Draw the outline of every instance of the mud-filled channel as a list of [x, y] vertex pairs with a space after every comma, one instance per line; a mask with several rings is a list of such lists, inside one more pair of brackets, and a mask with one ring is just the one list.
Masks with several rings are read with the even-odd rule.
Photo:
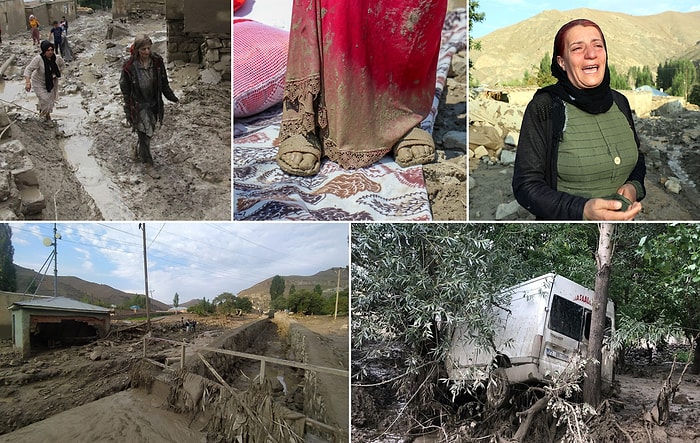
[[[131, 371], [112, 376], [130, 379], [123, 384], [130, 388], [71, 409], [1, 436], [0, 441], [45, 441], [53, 437], [56, 441], [89, 442], [118, 437], [121, 441], [169, 441], [173, 442], [224, 441], [270, 441], [327, 442], [348, 441], [348, 423], [349, 385], [347, 377], [293, 367], [294, 362], [303, 362], [314, 367], [331, 368], [347, 374], [349, 363], [347, 343], [347, 321], [339, 326], [331, 320], [318, 320], [324, 327], [323, 331], [309, 329], [300, 322], [279, 315], [276, 319], [260, 318], [233, 328], [205, 328], [192, 332], [182, 332], [174, 325], [155, 330], [147, 346], [146, 357], [168, 368], [141, 359], [143, 340], [133, 336], [113, 351], [117, 355], [131, 354]], [[91, 390], [96, 381], [83, 378], [72, 390]], [[212, 348], [249, 354], [254, 358], [243, 358], [211, 351]], [[255, 356], [284, 360], [287, 364], [266, 362], [261, 372], [261, 362]], [[181, 370], [182, 343], [185, 343], [185, 368]], [[114, 363], [104, 362], [106, 375]]]

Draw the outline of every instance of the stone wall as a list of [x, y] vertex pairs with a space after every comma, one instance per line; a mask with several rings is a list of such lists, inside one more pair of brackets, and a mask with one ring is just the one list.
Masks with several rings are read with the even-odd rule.
[[38, 217], [46, 206], [46, 200], [40, 189], [39, 182], [32, 161], [21, 142], [11, 139], [10, 123], [6, 113], [1, 110], [0, 115], [0, 131], [4, 131], [0, 141], [0, 220], [18, 220], [29, 219]]
[[158, 15], [165, 15], [166, 4], [166, 0], [114, 0], [112, 7], [112, 12], [113, 18], [123, 18], [128, 17], [133, 18], [137, 18], [145, 16]]
[[[204, 70], [201, 75], [201, 80], [206, 83], [216, 84], [222, 81], [230, 82], [231, 69], [230, 3], [225, 9], [222, 4], [207, 2], [197, 7], [202, 7], [197, 14], [186, 8], [183, 0], [168, 0], [166, 7], [166, 13], [168, 40], [168, 61], [180, 60], [189, 63], [203, 64]], [[222, 27], [218, 18], [223, 12], [226, 17], [227, 26]], [[202, 14], [210, 18], [208, 22], [202, 18]]]

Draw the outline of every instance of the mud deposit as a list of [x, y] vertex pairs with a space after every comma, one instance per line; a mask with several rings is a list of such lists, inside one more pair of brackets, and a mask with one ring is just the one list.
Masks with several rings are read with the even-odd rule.
[[[515, 413], [527, 409], [536, 399], [526, 397], [525, 389], [497, 412], [487, 409], [481, 400], [465, 396], [453, 403], [445, 390], [435, 389], [433, 405], [422, 405], [425, 410], [436, 406], [443, 412], [430, 416], [410, 417], [404, 412], [415, 399], [399, 398], [391, 381], [401, 377], [405, 370], [405, 353], [399, 348], [387, 349], [383, 346], [372, 345], [361, 352], [353, 350], [352, 427], [353, 441], [377, 443], [408, 443], [510, 441], [522, 420]], [[681, 443], [700, 441], [700, 376], [685, 373], [674, 400], [670, 403], [669, 421], [663, 427], [644, 420], [644, 412], [653, 409], [663, 384], [671, 371], [671, 362], [629, 365], [625, 373], [616, 375], [615, 390], [605, 402], [609, 407], [587, 423], [591, 430], [590, 441], [624, 442]], [[529, 442], [562, 441], [565, 425], [556, 426], [556, 420], [539, 411], [535, 417], [531, 430], [522, 441]], [[671, 380], [674, 384], [678, 382], [683, 366], [676, 365]], [[369, 350], [377, 351], [381, 358], [369, 357]]]
[[176, 105], [166, 101], [164, 121], [152, 141], [152, 152], [160, 180], [146, 175], [142, 164], [131, 159], [131, 146], [138, 139], [125, 122], [121, 94], [118, 85], [121, 67], [128, 55], [128, 48], [137, 34], [148, 34], [154, 42], [154, 51], [167, 58], [165, 18], [134, 19], [123, 25], [124, 31], [107, 38], [112, 16], [106, 12], [80, 17], [72, 22], [68, 39], [75, 57], [62, 74], [58, 103], [52, 115], [57, 127], [49, 127], [42, 123], [36, 111], [36, 95], [24, 92], [22, 72], [36, 52], [28, 35], [3, 36], [0, 54], [4, 60], [13, 55], [17, 58], [0, 81], [0, 103], [10, 116], [12, 137], [22, 142], [36, 166], [41, 190], [48, 201], [40, 219], [81, 220], [230, 220], [230, 79], [214, 84], [202, 82], [200, 65], [169, 62], [166, 66], [172, 89], [180, 100]]
[[[90, 442], [111, 439], [122, 441], [169, 441], [176, 442], [221, 441], [213, 429], [215, 405], [203, 402], [195, 408], [174, 400], [175, 391], [167, 383], [144, 382], [143, 372], [157, 378], [173, 379], [183, 375], [179, 371], [181, 347], [165, 342], [148, 342], [148, 357], [168, 364], [174, 371], [164, 371], [149, 363], [142, 363], [144, 323], [121, 322], [114, 325], [110, 336], [98, 342], [83, 346], [37, 351], [35, 356], [23, 359], [6, 347], [0, 349], [0, 407], [2, 413], [0, 441], [45, 441], [53, 436], [56, 441]], [[171, 316], [152, 321], [152, 336], [187, 343], [186, 363], [187, 371], [215, 381], [196, 353], [201, 352], [241, 397], [259, 386], [260, 363], [229, 356], [219, 359], [201, 348], [218, 347], [278, 358], [301, 357], [303, 353], [287, 339], [301, 330], [302, 341], [315, 348], [306, 354], [315, 365], [348, 370], [348, 335], [347, 318], [335, 321], [329, 317], [291, 319], [278, 324], [253, 316], [229, 317], [196, 317], [198, 324], [195, 332], [181, 330], [179, 316]], [[311, 399], [321, 400], [323, 411], [324, 423], [337, 427], [348, 427], [348, 379], [315, 377], [297, 369], [269, 364], [266, 368], [266, 386], [274, 403], [309, 417], [315, 407]], [[309, 441], [330, 441], [324, 434], [307, 427]], [[246, 325], [261, 324], [254, 335], [245, 333]], [[287, 388], [286, 393], [279, 379], [282, 375]], [[309, 378], [314, 381], [314, 390], [310, 389]]]

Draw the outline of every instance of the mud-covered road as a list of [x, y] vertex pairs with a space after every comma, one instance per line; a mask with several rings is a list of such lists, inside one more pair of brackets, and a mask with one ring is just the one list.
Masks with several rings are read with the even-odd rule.
[[[121, 94], [118, 85], [121, 67], [128, 55], [128, 48], [137, 34], [148, 34], [154, 42], [154, 51], [166, 57], [166, 23], [163, 17], [133, 20], [117, 25], [123, 32], [115, 32], [113, 38], [107, 39], [112, 14], [98, 13], [79, 17], [71, 23], [68, 39], [75, 57], [62, 74], [59, 102], [52, 116], [57, 125], [54, 129], [44, 125], [36, 112], [36, 95], [24, 92], [22, 72], [37, 51], [28, 34], [4, 35], [0, 51], [0, 58], [7, 60], [14, 54], [15, 60], [0, 81], [0, 100], [12, 122], [12, 138], [21, 141], [35, 165], [42, 192], [46, 197], [47, 205], [40, 219], [49, 220], [231, 220], [230, 127], [230, 82], [228, 77], [216, 85], [200, 81], [201, 66], [174, 61], [166, 64], [172, 88], [180, 100], [176, 105], [166, 101], [164, 122], [152, 141], [152, 153], [160, 179], [154, 179], [145, 174], [143, 165], [131, 159], [130, 150], [137, 137], [124, 120]], [[47, 29], [42, 29], [42, 38], [46, 38]]]

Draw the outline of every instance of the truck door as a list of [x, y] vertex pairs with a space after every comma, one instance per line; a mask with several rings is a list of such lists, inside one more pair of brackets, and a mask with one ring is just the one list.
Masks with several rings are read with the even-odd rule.
[[548, 371], [552, 372], [563, 370], [571, 357], [579, 348], [582, 340], [585, 322], [584, 307], [556, 294], [553, 294], [551, 305], [544, 337], [544, 345], [542, 351], [540, 367], [540, 373], [544, 374]]
[[[613, 379], [613, 371], [614, 365], [613, 356], [608, 346], [604, 346], [602, 350], [601, 373], [601, 379], [608, 383], [611, 383]], [[585, 352], [581, 354], [587, 357], [587, 348], [589, 339], [591, 323], [592, 311], [585, 308], [584, 340], [582, 340], [582, 348], [585, 342]], [[611, 317], [606, 315], [605, 322], [604, 337], [610, 337], [613, 325]]]

